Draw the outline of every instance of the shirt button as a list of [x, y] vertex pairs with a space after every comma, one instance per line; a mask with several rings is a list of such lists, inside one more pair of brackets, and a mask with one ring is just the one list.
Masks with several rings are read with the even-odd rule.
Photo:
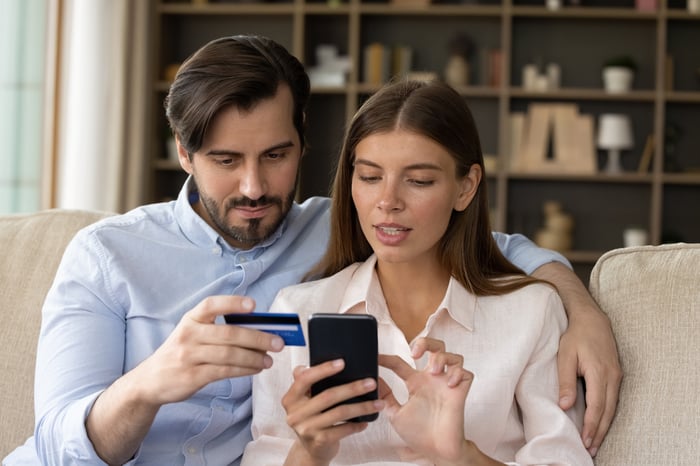
[[240, 262], [242, 263], [246, 263], [248, 259], [247, 258], [246, 256], [241, 256], [239, 259]]
[[220, 248], [216, 247], [213, 247], [212, 249], [212, 253], [218, 255], [220, 252]]
[[197, 449], [193, 447], [189, 447], [187, 450], [189, 454], [195, 454], [197, 451]]

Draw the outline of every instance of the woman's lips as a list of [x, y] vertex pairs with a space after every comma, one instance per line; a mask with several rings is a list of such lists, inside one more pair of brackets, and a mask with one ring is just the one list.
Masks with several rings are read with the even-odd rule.
[[411, 230], [410, 228], [395, 224], [378, 224], [374, 226], [377, 239], [383, 244], [392, 246], [400, 243], [408, 237]]

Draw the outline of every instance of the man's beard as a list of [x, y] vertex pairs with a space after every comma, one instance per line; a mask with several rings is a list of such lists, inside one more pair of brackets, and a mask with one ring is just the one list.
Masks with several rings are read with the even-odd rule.
[[[276, 231], [283, 221], [291, 208], [294, 198], [295, 190], [292, 190], [286, 198], [262, 196], [261, 198], [254, 200], [244, 197], [229, 200], [226, 204], [224, 211], [220, 213], [219, 206], [216, 201], [200, 193], [200, 199], [211, 220], [217, 228], [227, 236], [240, 243], [251, 247], [267, 239]], [[272, 223], [266, 226], [261, 225], [263, 220], [269, 220], [269, 217], [261, 218], [247, 219], [248, 225], [244, 227], [232, 226], [227, 223], [227, 213], [234, 208], [243, 206], [253, 208], [268, 205], [276, 205], [279, 209], [278, 217], [272, 219]]]

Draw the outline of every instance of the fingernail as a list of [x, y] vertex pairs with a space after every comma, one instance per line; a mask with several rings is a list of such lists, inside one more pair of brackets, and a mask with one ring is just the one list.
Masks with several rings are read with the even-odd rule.
[[271, 346], [273, 350], [277, 350], [278, 351], [284, 348], [284, 341], [281, 337], [275, 336], [271, 341]]
[[385, 402], [382, 400], [375, 400], [373, 403], [374, 408], [378, 410], [380, 410], [384, 409], [385, 405]]
[[245, 297], [241, 302], [241, 306], [245, 309], [243, 310], [249, 310], [247, 311], [253, 310], [254, 306], [254, 300], [248, 297]]
[[592, 444], [592, 438], [587, 438], [584, 443], [586, 448], [590, 448]]
[[332, 366], [335, 367], [341, 367], [345, 364], [344, 363], [343, 359], [337, 359], [332, 361]]
[[595, 457], [597, 453], [598, 449], [599, 448], [594, 447], [592, 448], [590, 448], [589, 452], [592, 457]]
[[263, 363], [265, 368], [269, 368], [272, 366], [273, 362], [272, 358], [270, 356], [266, 355], [264, 357]]
[[570, 402], [570, 397], [568, 396], [562, 396], [560, 399], [560, 405], [568, 405]]
[[370, 389], [375, 387], [375, 383], [374, 379], [370, 378], [366, 378], [368, 379], [364, 379], [363, 382], [364, 387], [369, 388], [371, 388]]

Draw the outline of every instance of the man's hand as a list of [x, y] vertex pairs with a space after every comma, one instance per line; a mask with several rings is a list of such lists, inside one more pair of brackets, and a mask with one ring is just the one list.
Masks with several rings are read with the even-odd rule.
[[577, 375], [583, 376], [586, 384], [586, 407], [582, 434], [582, 438], [591, 455], [595, 456], [609, 428], [615, 413], [622, 374], [614, 338], [609, 321], [603, 312], [592, 310], [584, 313], [579, 313], [569, 318], [569, 328], [561, 338], [558, 359], [560, 386], [560, 406], [564, 409], [569, 409], [575, 403]]
[[562, 264], [554, 262], [540, 267], [533, 273], [535, 277], [549, 281], [557, 287], [569, 319], [569, 327], [561, 338], [558, 359], [560, 390], [560, 405], [562, 409], [569, 409], [575, 404], [577, 376], [583, 376], [586, 386], [586, 407], [582, 434], [582, 438], [591, 455], [595, 455], [607, 433], [615, 413], [622, 374], [616, 345], [609, 319], [600, 309], [581, 282], [572, 271]]
[[243, 313], [253, 311], [254, 300], [239, 296], [216, 296], [207, 298], [185, 314], [173, 331], [156, 351], [136, 367], [119, 378], [97, 398], [86, 420], [87, 433], [98, 455], [108, 464], [123, 464], [132, 458], [150, 429], [157, 412], [163, 404], [185, 400], [209, 383], [226, 378], [255, 374], [271, 366], [272, 360], [266, 352], [282, 350], [284, 343], [279, 336], [231, 325], [218, 325], [214, 323], [217, 316], [229, 313]]
[[227, 378], [253, 375], [272, 365], [272, 358], [266, 353], [280, 351], [285, 345], [279, 336], [233, 325], [218, 325], [214, 323], [217, 317], [229, 313], [243, 313], [253, 311], [254, 301], [250, 298], [238, 296], [213, 296], [205, 299], [184, 315], [174, 330], [156, 352], [131, 372], [139, 373], [144, 399], [160, 405], [185, 400], [211, 382]]

